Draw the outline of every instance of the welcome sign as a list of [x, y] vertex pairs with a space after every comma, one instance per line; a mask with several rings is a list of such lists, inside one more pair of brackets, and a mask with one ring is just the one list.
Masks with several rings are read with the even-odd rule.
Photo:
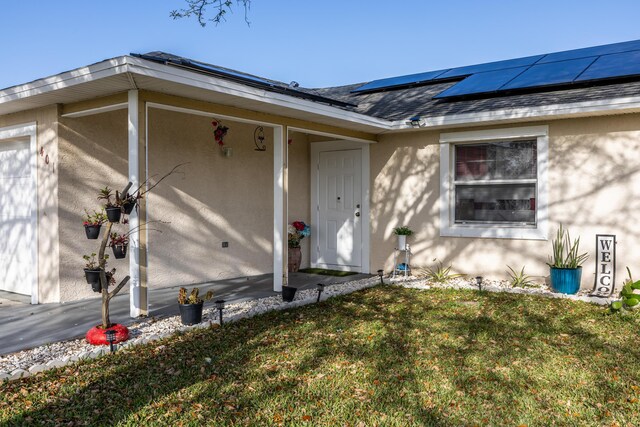
[[611, 296], [615, 287], [615, 257], [616, 235], [596, 235], [596, 271], [594, 287], [590, 296], [602, 297], [606, 298]]

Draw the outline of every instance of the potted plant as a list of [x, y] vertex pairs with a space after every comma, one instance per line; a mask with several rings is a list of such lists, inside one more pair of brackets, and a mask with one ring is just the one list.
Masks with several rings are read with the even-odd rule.
[[402, 250], [406, 249], [406, 248], [407, 242], [406, 244], [407, 237], [412, 235], [413, 231], [407, 226], [400, 226], [393, 229], [394, 234], [398, 236], [398, 249]]
[[569, 232], [560, 225], [556, 234], [556, 238], [552, 240], [553, 255], [549, 257], [549, 261], [551, 285], [554, 290], [561, 293], [570, 294], [576, 294], [580, 288], [582, 265], [588, 257], [587, 253], [579, 254], [579, 247], [580, 237], [572, 241]]
[[207, 292], [204, 297], [199, 296], [199, 290], [197, 287], [192, 289], [192, 290], [187, 296], [187, 289], [182, 286], [179, 290], [178, 300], [182, 324], [187, 325], [199, 324], [202, 320], [203, 306], [204, 302], [212, 299], [213, 295], [212, 291]]
[[83, 224], [85, 229], [86, 235], [88, 239], [96, 239], [99, 237], [101, 226], [107, 219], [106, 215], [103, 211], [99, 212], [95, 211], [91, 214], [85, 209], [85, 215], [83, 218]]
[[298, 272], [301, 260], [301, 254], [300, 241], [310, 235], [310, 226], [301, 221], [295, 221], [288, 226], [288, 272]]
[[121, 259], [126, 257], [127, 249], [129, 241], [129, 233], [124, 234], [120, 234], [116, 232], [112, 232], [110, 236], [110, 240], [108, 245], [112, 248], [115, 259]]
[[111, 201], [114, 196], [112, 190], [107, 186], [100, 190], [98, 196], [98, 200], [102, 200], [104, 203], [104, 208], [106, 212], [109, 222], [116, 223], [120, 222], [122, 211], [122, 207], [120, 203], [120, 199], [118, 194], [116, 193], [115, 201]]
[[[100, 281], [100, 274], [103, 270], [96, 259], [96, 253], [92, 253], [91, 255], [84, 255], [83, 258], [86, 261], [84, 270], [87, 283], [91, 285], [94, 292], [101, 292], [102, 287]], [[106, 272], [107, 278], [110, 281], [112, 276], [111, 272]], [[108, 259], [108, 255], [105, 255], [105, 268], [106, 266], [106, 259]]]
[[135, 195], [131, 195], [127, 193], [121, 202], [123, 213], [127, 215], [131, 214], [137, 203], [138, 199], [139, 198]]

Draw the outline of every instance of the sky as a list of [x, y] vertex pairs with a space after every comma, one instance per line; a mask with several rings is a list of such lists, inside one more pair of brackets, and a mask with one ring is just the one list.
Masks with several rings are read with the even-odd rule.
[[581, 0], [438, 0], [410, 1], [346, 0], [252, 0], [249, 16], [250, 26], [245, 23], [243, 10], [237, 6], [224, 24], [200, 27], [194, 19], [173, 20], [169, 16], [170, 11], [184, 6], [184, 0], [63, 0], [18, 1], [0, 0], [0, 88], [16, 85], [129, 53], [143, 53], [159, 50], [286, 82], [297, 81], [304, 87], [323, 87], [370, 81], [375, 79], [590, 46], [640, 39], [640, 2], [636, 0]]

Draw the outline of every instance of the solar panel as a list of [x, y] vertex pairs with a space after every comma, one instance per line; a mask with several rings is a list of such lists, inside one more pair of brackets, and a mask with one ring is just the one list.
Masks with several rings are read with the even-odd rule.
[[438, 76], [438, 79], [458, 77], [476, 73], [513, 68], [532, 65], [545, 56], [546, 55], [536, 55], [538, 56], [533, 56], [493, 62], [469, 66], [454, 68]]
[[448, 70], [437, 70], [439, 71], [434, 71], [389, 78], [375, 80], [357, 88], [351, 92], [363, 92], [382, 89], [419, 83], [432, 80]]
[[565, 60], [583, 58], [616, 53], [626, 52], [634, 50], [640, 50], [640, 40], [634, 40], [636, 41], [631, 41], [599, 46], [585, 48], [566, 51], [548, 54], [538, 62], [539, 64]]
[[235, 77], [245, 80], [249, 80], [255, 82], [268, 85], [273, 85], [273, 83], [263, 79], [247, 74], [241, 73], [204, 63], [198, 62], [199, 61], [187, 60], [186, 59], [181, 61], [183, 65], [190, 66], [200, 69], [228, 76]]
[[596, 58], [583, 58], [579, 59], [542, 64], [536, 64], [502, 87], [501, 90], [517, 89], [570, 83], [593, 62]]
[[605, 55], [600, 57], [579, 76], [575, 81], [582, 81], [620, 77], [625, 76], [640, 75], [640, 51], [634, 51], [617, 54]]
[[434, 97], [435, 99], [450, 97], [475, 94], [491, 92], [497, 91], [505, 84], [529, 68], [527, 67], [518, 67], [501, 70], [491, 71], [481, 73], [473, 74], [462, 81], [452, 86]]

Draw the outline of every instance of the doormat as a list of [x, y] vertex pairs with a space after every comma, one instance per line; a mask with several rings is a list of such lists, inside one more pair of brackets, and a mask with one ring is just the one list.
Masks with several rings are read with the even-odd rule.
[[343, 277], [357, 274], [359, 273], [347, 271], [330, 270], [328, 269], [312, 268], [308, 268], [306, 269], [302, 269], [298, 271], [301, 273], [313, 274], [330, 276]]

